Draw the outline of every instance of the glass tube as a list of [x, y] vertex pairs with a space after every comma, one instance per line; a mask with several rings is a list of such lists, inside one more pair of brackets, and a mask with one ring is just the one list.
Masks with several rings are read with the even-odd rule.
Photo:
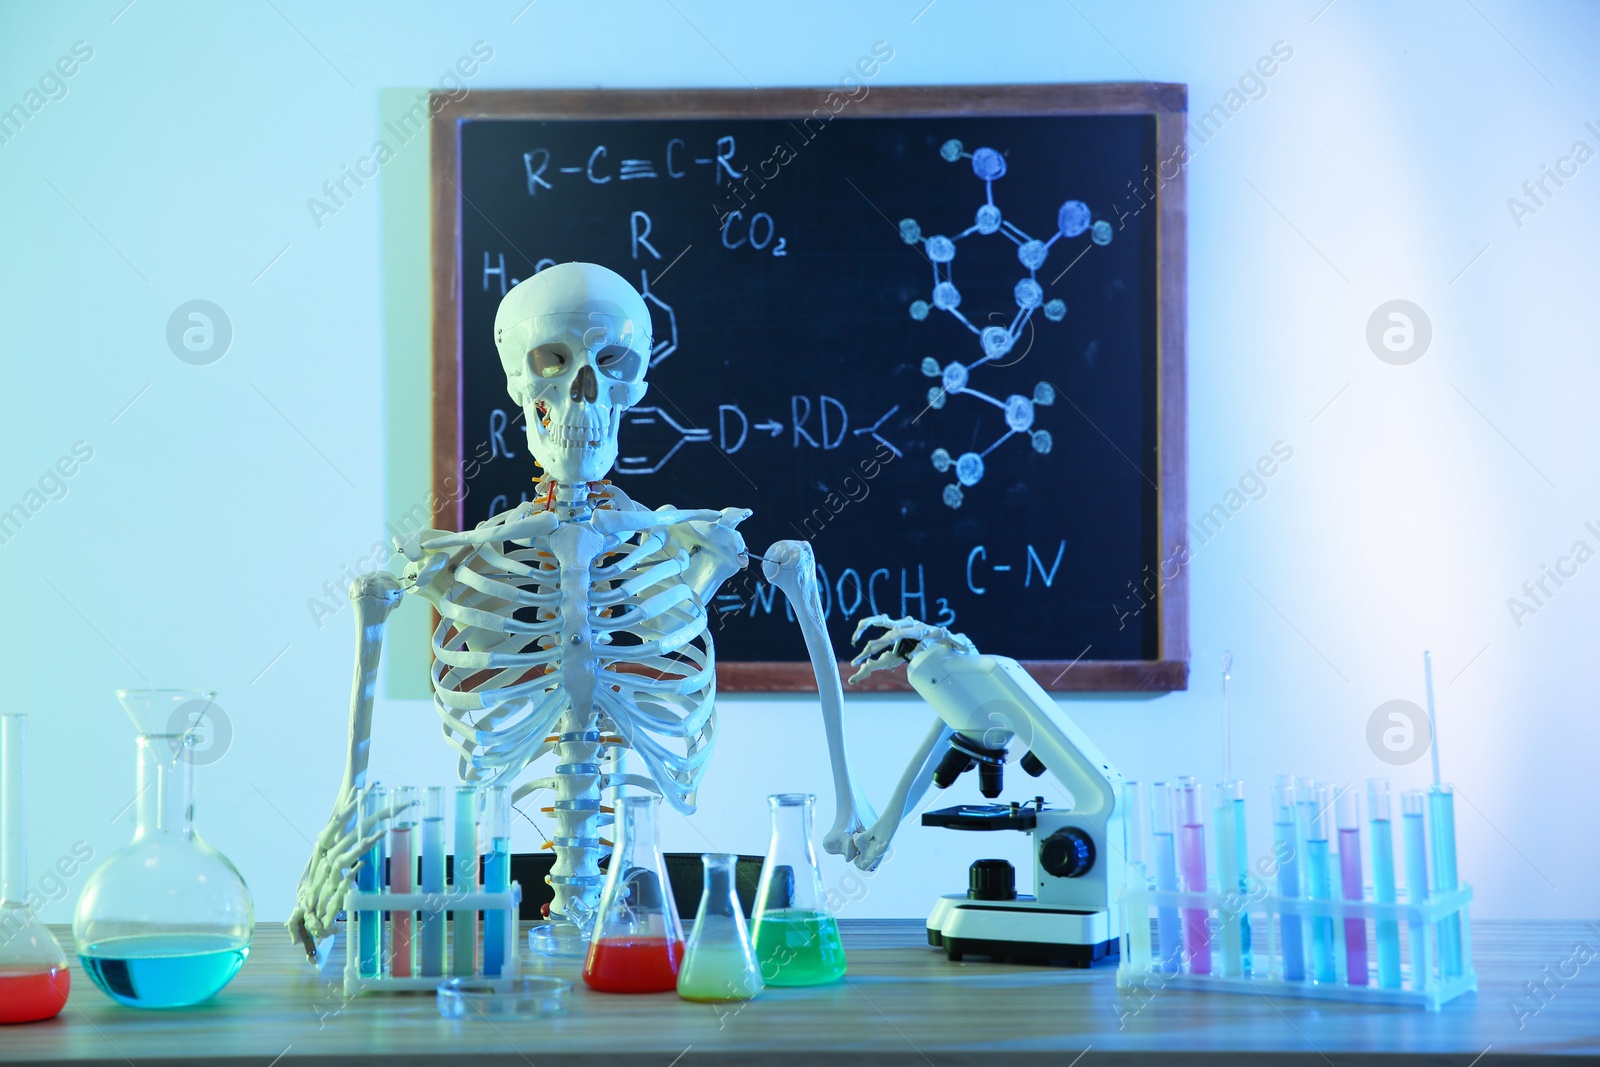
[[[489, 849], [484, 854], [484, 891], [489, 894], [508, 891], [510, 884], [510, 799], [507, 787], [495, 786], [487, 790], [484, 815], [484, 836], [489, 840]], [[484, 947], [483, 974], [489, 978], [502, 975], [506, 960], [508, 913], [504, 909], [492, 908], [484, 911]]]
[[[1434, 785], [1428, 792], [1429, 817], [1431, 825], [1431, 852], [1435, 887], [1441, 895], [1458, 889], [1454, 821], [1453, 786], [1448, 783]], [[1455, 978], [1463, 972], [1461, 916], [1457, 911], [1441, 919], [1438, 924], [1439, 970], [1441, 978]]]
[[[478, 855], [477, 824], [479, 804], [479, 789], [472, 785], [461, 785], [455, 789], [452, 895], [459, 896], [478, 892]], [[470, 977], [477, 973], [477, 909], [467, 908], [451, 912], [451, 972], [453, 976]]]
[[[389, 887], [391, 892], [409, 894], [415, 890], [416, 863], [415, 846], [418, 795], [416, 787], [398, 787], [393, 794], [394, 811], [391, 817], [389, 836]], [[411, 977], [413, 970], [413, 946], [414, 912], [407, 910], [391, 910], [391, 976], [399, 978]]]
[[[1338, 792], [1336, 804], [1342, 896], [1345, 900], [1359, 902], [1364, 899], [1364, 882], [1361, 855], [1359, 794], [1349, 786]], [[1354, 986], [1369, 985], [1368, 952], [1365, 921], [1359, 918], [1346, 918], [1344, 922], [1347, 984]]]
[[[1123, 787], [1124, 825], [1125, 841], [1124, 848], [1129, 870], [1128, 879], [1131, 886], [1139, 891], [1150, 886], [1146, 860], [1147, 815], [1144, 790], [1141, 782], [1125, 781]], [[1150, 968], [1152, 955], [1150, 918], [1147, 907], [1130, 912], [1128, 929], [1129, 939], [1128, 964], [1135, 973], [1142, 973]]]
[[[385, 838], [387, 830], [386, 820], [381, 817], [389, 802], [387, 790], [375, 783], [363, 790], [358, 801], [358, 820], [361, 833], [377, 837], [363, 858], [357, 873], [357, 887], [363, 892], [375, 892], [385, 888]], [[370, 978], [382, 975], [383, 946], [382, 910], [363, 911], [357, 914], [358, 962], [360, 976]]]
[[1234, 812], [1234, 781], [1225, 781], [1216, 785], [1213, 811], [1216, 863], [1218, 875], [1218, 890], [1223, 896], [1223, 905], [1218, 909], [1219, 927], [1216, 939], [1219, 959], [1216, 963], [1216, 972], [1220, 977], [1243, 977], [1242, 946], [1239, 926], [1246, 918], [1243, 912], [1243, 894], [1237, 892], [1238, 851], [1237, 838], [1237, 822]]
[[[1303, 850], [1297, 831], [1296, 808], [1296, 782], [1292, 775], [1279, 775], [1274, 782], [1272, 800], [1274, 843], [1279, 895], [1284, 898], [1296, 898], [1300, 896], [1299, 858]], [[1298, 916], [1282, 915], [1281, 922], [1283, 949], [1283, 980], [1297, 982], [1305, 980], [1305, 956], [1302, 920]]]
[[[1390, 784], [1388, 779], [1379, 777], [1368, 779], [1369, 848], [1375, 901], [1381, 903], [1395, 903], [1397, 899], [1392, 829]], [[1377, 920], [1374, 924], [1377, 953], [1378, 986], [1383, 989], [1399, 989], [1401, 985], [1400, 972], [1400, 947], [1398, 921], [1393, 920]]]
[[[421, 891], [431, 897], [440, 899], [445, 891], [445, 864], [446, 855], [443, 814], [444, 787], [434, 786], [426, 789], [421, 841]], [[443, 977], [445, 968], [445, 918], [442, 910], [432, 910], [422, 916], [418, 966], [423, 977]]]
[[[1177, 801], [1180, 828], [1179, 845], [1179, 861], [1184, 891], [1192, 893], [1205, 893], [1208, 889], [1206, 862], [1203, 794], [1201, 784], [1192, 776], [1183, 776], [1178, 781]], [[1192, 974], [1212, 974], [1210, 938], [1208, 926], [1209, 914], [1207, 908], [1183, 908], [1183, 940]]]
[[[1152, 846], [1155, 860], [1157, 889], [1176, 892], [1178, 884], [1174, 829], [1174, 800], [1172, 788], [1166, 781], [1152, 784], [1151, 824], [1152, 828]], [[1179, 912], [1175, 907], [1165, 905], [1158, 907], [1157, 930], [1162, 973], [1171, 976], [1180, 972], [1182, 953]]]
[[[1317, 785], [1312, 779], [1301, 782], [1297, 800], [1305, 822], [1306, 861], [1305, 866], [1306, 897], [1325, 901], [1333, 899], [1329, 841], [1332, 816], [1333, 793], [1331, 787]], [[1310, 935], [1313, 978], [1319, 982], [1335, 982], [1337, 977], [1334, 953], [1334, 930], [1332, 917], [1315, 917], [1310, 922]]]
[[[1237, 879], [1241, 902], [1250, 901], [1250, 869], [1248, 849], [1247, 822], [1243, 780], [1234, 779], [1229, 782], [1234, 827]], [[1239, 922], [1242, 974], [1253, 973], [1252, 940], [1251, 921], [1248, 906], [1240, 909]]]
[[[1408, 903], [1419, 906], [1425, 903], [1429, 894], [1427, 863], [1427, 847], [1424, 818], [1425, 798], [1421, 790], [1407, 790], [1402, 795], [1402, 816]], [[1412, 990], [1425, 991], [1431, 983], [1431, 962], [1429, 954], [1429, 924], [1414, 921], [1408, 923], [1410, 935]]]

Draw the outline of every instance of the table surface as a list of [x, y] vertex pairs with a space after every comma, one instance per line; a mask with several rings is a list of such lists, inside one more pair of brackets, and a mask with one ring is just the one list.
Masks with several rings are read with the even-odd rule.
[[[1475, 922], [1473, 940], [1480, 989], [1431, 1014], [1418, 1009], [1289, 998], [1163, 990], [1141, 997], [1117, 989], [1112, 965], [1081, 971], [970, 961], [956, 964], [926, 945], [920, 920], [843, 920], [850, 972], [840, 984], [802, 989], [770, 989], [745, 1005], [695, 1005], [670, 994], [623, 996], [593, 993], [580, 984], [577, 961], [533, 960], [526, 970], [575, 979], [568, 1015], [548, 1020], [505, 1022], [443, 1020], [431, 994], [371, 994], [345, 1001], [334, 977], [320, 977], [277, 928], [261, 928], [245, 967], [231, 985], [209, 1003], [186, 1010], [150, 1012], [120, 1007], [97, 991], [75, 962], [69, 1006], [55, 1021], [0, 1028], [0, 1063], [64, 1061], [123, 1065], [184, 1060], [186, 1064], [347, 1064], [364, 1056], [383, 1063], [562, 1064], [628, 1061], [665, 1067], [785, 1063], [958, 1065], [1003, 1063], [1093, 1067], [1102, 1062], [1169, 1064], [1339, 1064], [1415, 1055], [1417, 1063], [1495, 1066], [1539, 1055], [1600, 1062], [1600, 956], [1600, 922]], [[1529, 1000], [1523, 983], [1547, 980], [1545, 1002]]]

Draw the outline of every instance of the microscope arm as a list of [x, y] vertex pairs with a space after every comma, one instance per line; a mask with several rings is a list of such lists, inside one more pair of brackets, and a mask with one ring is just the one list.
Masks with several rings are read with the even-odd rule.
[[1112, 814], [1122, 777], [1090, 738], [1060, 708], [1019, 663], [1006, 657], [954, 652], [938, 644], [922, 647], [911, 657], [907, 679], [954, 731], [988, 748], [1000, 748], [1013, 737], [1034, 754], [1073, 797], [1073, 812], [1103, 824]]
[[944, 751], [944, 742], [956, 733], [987, 749], [1003, 748], [1014, 738], [1034, 754], [1073, 797], [1073, 811], [1104, 829], [1114, 811], [1117, 787], [1123, 779], [1102, 752], [1014, 659], [980, 654], [966, 637], [909, 619], [892, 620], [877, 615], [862, 622], [855, 633], [858, 641], [869, 628], [880, 627], [887, 632], [864, 645], [853, 661], [860, 668], [850, 680], [856, 682], [869, 673], [908, 662], [907, 679], [938, 715], [938, 721], [914, 757], [883, 816], [858, 836], [858, 866], [870, 869], [886, 851], [901, 821], [922, 796]]

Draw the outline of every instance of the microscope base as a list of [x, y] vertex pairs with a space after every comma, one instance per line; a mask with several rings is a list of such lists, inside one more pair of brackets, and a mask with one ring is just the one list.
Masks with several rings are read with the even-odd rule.
[[1119, 957], [1119, 939], [1111, 932], [1109, 912], [1076, 910], [1039, 902], [1028, 895], [1007, 901], [976, 901], [961, 893], [942, 896], [927, 921], [928, 944], [944, 948], [949, 959], [960, 960], [969, 955], [1001, 961], [1054, 964], [1085, 969], [1100, 960]]

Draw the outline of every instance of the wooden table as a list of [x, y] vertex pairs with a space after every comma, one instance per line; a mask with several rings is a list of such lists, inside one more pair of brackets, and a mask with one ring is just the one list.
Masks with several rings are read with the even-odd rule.
[[1522, 984], [1557, 974], [1580, 942], [1600, 954], [1600, 923], [1476, 923], [1472, 934], [1481, 989], [1432, 1015], [1419, 1010], [1267, 997], [1163, 991], [1144, 1001], [1116, 990], [1113, 967], [1074, 971], [973, 962], [953, 963], [926, 945], [920, 920], [842, 922], [851, 970], [845, 981], [829, 987], [769, 990], [743, 1007], [694, 1005], [669, 994], [630, 997], [591, 993], [578, 983], [576, 963], [539, 961], [532, 970], [572, 977], [576, 985], [568, 1016], [510, 1024], [443, 1020], [429, 995], [370, 995], [344, 1002], [335, 987], [323, 983], [277, 928], [263, 928], [240, 976], [212, 1002], [194, 1009], [148, 1013], [120, 1007], [101, 994], [74, 964], [72, 999], [60, 1018], [46, 1023], [0, 1028], [0, 1063], [39, 1063], [60, 1060], [112, 1065], [183, 1061], [192, 1067], [208, 1064], [472, 1064], [483, 1067], [626, 1062], [671, 1067], [743, 1064], [1053, 1065], [1142, 1064], [1338, 1064], [1406, 1058], [1409, 1062], [1489, 1067], [1551, 1055], [1600, 1063], [1600, 955], [1578, 968], [1537, 1012], [1518, 1019], [1510, 1001], [1532, 1008]]

